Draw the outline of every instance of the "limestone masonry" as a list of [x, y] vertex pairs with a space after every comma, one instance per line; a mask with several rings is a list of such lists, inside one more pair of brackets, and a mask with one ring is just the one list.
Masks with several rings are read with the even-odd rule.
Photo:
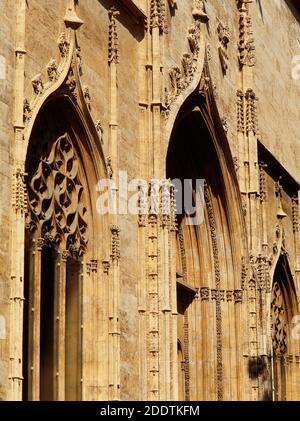
[[[0, 400], [300, 400], [300, 231], [299, 226], [300, 170], [300, 6], [296, 0], [0, 0]], [[139, 188], [146, 205], [145, 212], [101, 212], [99, 182], [105, 179], [113, 184], [123, 206], [128, 200], [119, 186], [120, 170], [130, 179], [144, 180]], [[178, 211], [181, 192], [166, 180], [188, 180], [194, 204], [201, 193], [201, 223], [195, 225], [186, 209]], [[153, 178], [169, 184], [169, 198], [162, 187], [153, 188]], [[157, 211], [145, 199], [155, 196]], [[170, 212], [163, 211], [166, 200], [170, 200]], [[198, 179], [203, 180], [201, 192], [195, 187]]]

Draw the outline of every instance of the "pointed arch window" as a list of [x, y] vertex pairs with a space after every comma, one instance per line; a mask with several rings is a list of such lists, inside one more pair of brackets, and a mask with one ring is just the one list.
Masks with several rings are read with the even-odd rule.
[[27, 176], [28, 210], [26, 220], [25, 269], [25, 304], [24, 345], [24, 398], [31, 400], [77, 400], [81, 398], [81, 347], [82, 341], [81, 324], [81, 303], [82, 258], [87, 248], [88, 238], [87, 208], [85, 203], [84, 188], [81, 182], [81, 172], [80, 163], [72, 139], [67, 132], [50, 142], [46, 142], [38, 147], [27, 164]]
[[271, 326], [273, 362], [272, 367], [272, 378], [273, 400], [288, 400], [291, 398], [289, 388], [289, 386], [292, 382], [292, 367], [290, 363], [296, 353], [295, 350], [295, 345], [292, 340], [291, 333], [292, 319], [294, 314], [297, 314], [296, 307], [296, 298], [292, 275], [290, 271], [286, 256], [284, 255], [280, 258], [275, 271], [271, 299]]

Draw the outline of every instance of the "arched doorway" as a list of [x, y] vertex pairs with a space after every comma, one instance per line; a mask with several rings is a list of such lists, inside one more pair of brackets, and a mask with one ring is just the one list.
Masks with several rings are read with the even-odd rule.
[[[26, 218], [25, 247], [24, 305], [23, 370], [24, 375], [23, 400], [82, 400], [83, 338], [83, 283], [84, 264], [94, 256], [95, 247], [94, 238], [100, 229], [94, 216], [95, 212], [94, 187], [97, 181], [97, 175], [93, 162], [97, 156], [96, 149], [92, 149], [88, 137], [71, 101], [66, 96], [49, 99], [37, 117], [29, 142], [25, 166], [28, 207]], [[88, 169], [85, 162], [89, 163]]]
[[294, 345], [291, 334], [293, 317], [296, 313], [296, 309], [295, 290], [293, 286], [293, 281], [286, 255], [282, 255], [277, 264], [274, 275], [271, 296], [271, 323], [272, 345], [272, 380], [273, 400], [280, 401], [293, 399], [290, 395], [288, 386], [292, 384], [292, 371], [289, 365], [289, 358], [295, 355]]
[[[228, 147], [217, 121], [213, 122], [210, 114], [200, 94], [196, 91], [183, 105], [177, 117], [172, 133], [169, 145], [166, 164], [166, 176], [172, 180], [178, 179], [183, 183], [187, 180], [185, 194], [192, 196], [191, 207], [197, 207], [198, 218], [194, 218], [186, 207], [177, 213], [177, 262], [176, 266], [177, 280], [177, 309], [184, 307], [185, 301], [190, 296], [183, 316], [178, 309], [178, 338], [184, 338], [181, 342], [184, 353], [186, 384], [185, 393], [186, 400], [214, 400], [233, 399], [237, 391], [237, 371], [241, 372], [237, 354], [231, 351], [238, 346], [238, 332], [235, 319], [237, 309], [234, 305], [241, 302], [240, 269], [245, 239], [237, 185]], [[177, 188], [176, 203], [183, 203], [185, 193]], [[231, 391], [223, 385], [230, 384]], [[178, 378], [179, 386], [182, 380]]]

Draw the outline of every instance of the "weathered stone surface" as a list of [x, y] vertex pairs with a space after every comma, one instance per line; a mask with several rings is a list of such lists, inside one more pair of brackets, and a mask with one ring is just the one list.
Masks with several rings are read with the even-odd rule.
[[[299, 115], [300, 74], [299, 13], [283, 0], [265, 2], [178, 0], [54, 0], [0, 0], [0, 399], [50, 399], [123, 400], [223, 400], [300, 399], [295, 385], [299, 380], [299, 344], [292, 334], [292, 318], [299, 313], [300, 263], [299, 205], [300, 161]], [[152, 178], [206, 178], [203, 222], [195, 227], [186, 224], [188, 217], [182, 213], [175, 225], [174, 215], [100, 215], [97, 211], [97, 181], [107, 176], [117, 183], [119, 170], [127, 172], [128, 179], [141, 178], [149, 183]], [[59, 139], [69, 139], [70, 150], [62, 144], [59, 154], [73, 152], [72, 163], [76, 176], [71, 172], [69, 163], [64, 174], [85, 197], [71, 195], [70, 204], [64, 196], [59, 206], [47, 202], [44, 188], [33, 197], [30, 185], [38, 169], [42, 181], [43, 158], [47, 157], [48, 172], [54, 174], [52, 155]], [[75, 207], [73, 214], [80, 215], [83, 203], [87, 210], [86, 228], [90, 237], [78, 247], [63, 240], [74, 227], [68, 218], [64, 235], [59, 232], [63, 210]], [[43, 282], [46, 277], [49, 284], [60, 281], [60, 291], [52, 291], [53, 312], [46, 306]], [[53, 359], [40, 358], [45, 343], [60, 356]], [[42, 336], [45, 319], [52, 319], [47, 329], [55, 331], [55, 338]], [[53, 180], [58, 197], [64, 184], [47, 173], [43, 179]], [[55, 216], [57, 240], [47, 219], [50, 208]], [[81, 218], [74, 231], [83, 235]], [[52, 250], [47, 265], [45, 247]], [[285, 377], [270, 378], [285, 369]], [[27, 396], [21, 394], [27, 381]], [[275, 311], [280, 303], [282, 317]], [[27, 207], [27, 190], [32, 203]], [[51, 274], [52, 264], [59, 269]]]

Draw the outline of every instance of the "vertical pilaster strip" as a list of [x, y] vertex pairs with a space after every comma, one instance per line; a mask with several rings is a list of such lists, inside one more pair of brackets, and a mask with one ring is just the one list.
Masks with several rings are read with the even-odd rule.
[[149, 362], [148, 371], [148, 399], [151, 400], [156, 401], [160, 399], [159, 377], [159, 354], [160, 350], [159, 335], [160, 328], [159, 317], [159, 308], [158, 299], [159, 295], [158, 274], [158, 215], [153, 213], [149, 214], [148, 235], [148, 291], [149, 313], [149, 354], [148, 358]]
[[119, 271], [120, 247], [120, 230], [118, 226], [114, 225], [111, 228], [111, 242], [112, 280], [113, 290], [111, 291], [112, 295], [112, 303], [110, 321], [110, 330], [112, 358], [112, 386], [113, 384], [112, 393], [112, 400], [120, 400], [120, 325], [119, 318], [120, 296], [120, 289], [119, 280], [120, 276]]
[[115, 173], [118, 163], [118, 99], [117, 76], [117, 72], [119, 60], [119, 49], [117, 28], [116, 17], [120, 14], [118, 10], [113, 6], [108, 12], [109, 16], [109, 33], [108, 56], [110, 88], [110, 118], [109, 131], [110, 129], [109, 138], [109, 152], [112, 168]]
[[222, 323], [221, 293], [220, 287], [221, 287], [220, 267], [219, 258], [218, 243], [216, 231], [216, 226], [215, 219], [212, 202], [210, 197], [210, 193], [207, 184], [204, 190], [204, 196], [208, 214], [208, 219], [210, 230], [212, 246], [215, 281], [215, 286], [216, 286], [214, 299], [216, 303], [216, 339], [217, 353], [216, 357], [217, 359], [216, 376], [217, 398], [218, 401], [222, 401], [224, 394], [223, 375], [224, 377], [223, 368]]
[[170, 375], [171, 379], [170, 396], [170, 400], [178, 400], [178, 369], [177, 346], [177, 296], [176, 273], [176, 219], [175, 196], [174, 187], [171, 187], [171, 216], [169, 232], [169, 272], [170, 280], [169, 284], [170, 294], [171, 316], [171, 339], [170, 337], [171, 345], [171, 371]]
[[[163, 229], [158, 220], [159, 208], [152, 212], [150, 211], [148, 223], [149, 223], [148, 243], [149, 293], [149, 323], [150, 327], [149, 338], [149, 351], [150, 355], [149, 362], [150, 366], [148, 372], [148, 396], [150, 400], [155, 400], [164, 399], [167, 394], [169, 397], [169, 379], [170, 375], [169, 370], [166, 366], [165, 358], [170, 362], [170, 349], [167, 350], [169, 343], [167, 336], [169, 314], [165, 315], [163, 304], [159, 297], [162, 293], [162, 300], [166, 300], [165, 291], [165, 283], [169, 283], [169, 276], [163, 277], [162, 272], [165, 268], [162, 266], [165, 253], [165, 245], [166, 237]], [[150, 97], [151, 101], [150, 116], [150, 131], [151, 135], [149, 143], [149, 148], [150, 178], [159, 179], [164, 179], [163, 167], [161, 159], [162, 141], [162, 88], [163, 36], [165, 29], [165, 0], [149, 0], [149, 10], [150, 14], [149, 18], [149, 59], [152, 70], [151, 90]], [[154, 192], [159, 204], [159, 191]]]
[[55, 293], [54, 304], [55, 308], [54, 312], [55, 322], [55, 331], [54, 335], [55, 339], [55, 351], [54, 355], [55, 363], [55, 370], [54, 395], [56, 400], [61, 401], [65, 401], [65, 322], [66, 300], [66, 285], [67, 267], [68, 251], [63, 251], [58, 254], [57, 265], [57, 275], [55, 281]]
[[[111, 257], [112, 263], [111, 272], [112, 290], [110, 290], [109, 300], [111, 300], [110, 304], [109, 319], [109, 338], [112, 362], [109, 369], [110, 373], [109, 387], [110, 389], [110, 398], [116, 400], [120, 400], [120, 323], [119, 319], [120, 293], [120, 275], [119, 260], [120, 256], [119, 241], [119, 236], [120, 230], [118, 226], [118, 218], [114, 214], [112, 218], [111, 237]], [[119, 134], [118, 125], [118, 87], [117, 83], [119, 58], [119, 47], [116, 17], [121, 13], [113, 6], [109, 11], [109, 35], [108, 58], [110, 81], [110, 125], [109, 123], [110, 133], [109, 150], [112, 169], [112, 177], [116, 182], [116, 171], [118, 167], [118, 138]]]
[[29, 270], [29, 284], [30, 288], [29, 293], [29, 314], [28, 316], [29, 324], [28, 359], [29, 357], [28, 366], [29, 370], [28, 375], [28, 394], [29, 400], [36, 401], [40, 401], [40, 331], [41, 309], [41, 256], [44, 243], [42, 238], [33, 239], [30, 251], [32, 256], [29, 260], [30, 269]]
[[[23, 307], [24, 293], [23, 289], [24, 269], [24, 209], [16, 204], [11, 217], [11, 256], [13, 256], [11, 263], [11, 286], [10, 333], [10, 372], [9, 377], [10, 383], [9, 400], [22, 400], [22, 384], [23, 376], [22, 371], [23, 319]], [[15, 3], [16, 22], [15, 27], [15, 69], [14, 92], [14, 143], [12, 148], [13, 162], [13, 178], [21, 177], [23, 182], [24, 171], [25, 151], [23, 140], [24, 125], [23, 120], [24, 85], [25, 63], [25, 26], [26, 4], [26, 0], [17, 0]]]

